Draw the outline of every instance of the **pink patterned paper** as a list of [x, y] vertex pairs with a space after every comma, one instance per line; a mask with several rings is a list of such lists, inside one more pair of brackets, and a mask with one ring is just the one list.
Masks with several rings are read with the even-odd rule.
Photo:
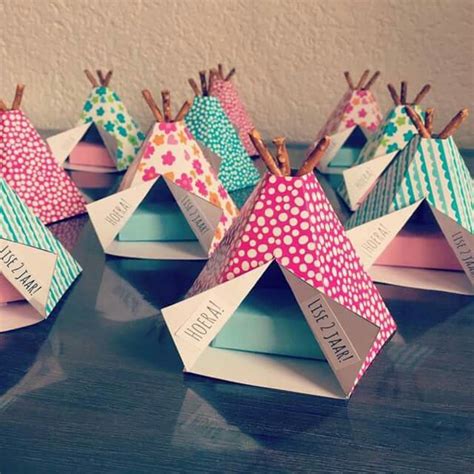
[[239, 212], [228, 193], [218, 179], [217, 174], [205, 157], [200, 147], [187, 128], [184, 121], [169, 123], [157, 123], [148, 137], [141, 152], [140, 160], [131, 184], [132, 187], [147, 181], [163, 176], [185, 190], [222, 209], [223, 213], [216, 229], [210, 251], [211, 252], [215, 249]]
[[318, 134], [316, 142], [324, 136], [336, 134], [355, 126], [360, 126], [369, 136], [376, 131], [382, 120], [382, 115], [376, 99], [370, 90], [348, 90], [344, 95], [331, 115], [328, 120]]
[[188, 293], [189, 297], [241, 275], [274, 259], [301, 279], [333, 300], [380, 328], [378, 335], [361, 368], [353, 387], [353, 389], [384, 344], [395, 330], [396, 326], [377, 289], [363, 267], [341, 224], [316, 178], [312, 173], [299, 177], [278, 177], [267, 174], [255, 189], [236, 220]]
[[81, 214], [86, 212], [85, 201], [80, 192], [67, 174], [59, 165], [53, 156], [49, 147], [36, 130], [22, 111], [18, 110], [11, 110], [0, 113], [0, 175], [45, 225]]
[[257, 155], [258, 153], [249, 137], [249, 133], [254, 127], [253, 123], [243, 103], [240, 98], [236, 88], [231, 80], [226, 81], [216, 77], [211, 83], [210, 95], [217, 97], [229, 119], [237, 130], [241, 140], [248, 154], [251, 156]]

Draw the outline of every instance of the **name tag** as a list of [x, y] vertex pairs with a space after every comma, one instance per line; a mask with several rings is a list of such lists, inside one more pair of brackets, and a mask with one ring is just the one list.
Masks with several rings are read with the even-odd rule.
[[29, 270], [27, 265], [21, 258], [17, 256], [12, 248], [9, 244], [1, 245], [0, 243], [0, 273], [10, 277], [8, 278], [17, 289], [29, 299], [37, 294], [44, 288], [44, 284], [38, 279], [38, 276], [34, 276], [31, 270]]
[[208, 346], [224, 325], [228, 318], [229, 313], [222, 304], [214, 299], [209, 299], [202, 303], [198, 308], [186, 321], [175, 334], [182, 339], [186, 340], [197, 347], [204, 348]]
[[360, 358], [337, 319], [334, 313], [320, 295], [303, 302], [302, 307], [308, 323], [320, 346], [328, 361], [336, 371], [356, 363], [360, 362]]

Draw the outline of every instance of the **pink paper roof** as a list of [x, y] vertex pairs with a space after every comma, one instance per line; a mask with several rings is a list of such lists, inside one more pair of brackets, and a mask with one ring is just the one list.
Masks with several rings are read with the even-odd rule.
[[215, 77], [211, 85], [210, 95], [217, 97], [229, 119], [237, 130], [241, 140], [247, 152], [251, 157], [258, 154], [249, 137], [249, 133], [254, 127], [253, 123], [239, 95], [235, 86], [231, 80], [226, 81], [219, 78]]
[[317, 140], [326, 135], [332, 135], [343, 131], [354, 126], [359, 126], [370, 134], [376, 131], [382, 120], [382, 115], [375, 97], [370, 90], [348, 90], [343, 96], [325, 124], [318, 134]]
[[67, 174], [56, 161], [49, 147], [36, 130], [23, 112], [19, 110], [11, 110], [0, 113], [0, 175], [44, 224], [48, 224], [78, 215], [86, 212], [85, 201], [79, 190]]
[[360, 371], [354, 386], [370, 364], [383, 345], [395, 330], [396, 326], [376, 287], [364, 269], [341, 224], [316, 178], [313, 174], [297, 177], [277, 177], [267, 173], [259, 183], [217, 249], [204, 268], [187, 296], [192, 296], [245, 273], [274, 259], [301, 279], [333, 300], [380, 328], [378, 335]]

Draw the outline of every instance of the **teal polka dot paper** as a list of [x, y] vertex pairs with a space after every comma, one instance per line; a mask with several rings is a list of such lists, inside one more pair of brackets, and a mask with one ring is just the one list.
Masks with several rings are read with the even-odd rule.
[[217, 98], [208, 96], [202, 97], [194, 97], [193, 104], [185, 119], [188, 128], [196, 139], [221, 158], [221, 162], [218, 177], [227, 191], [233, 191], [254, 185], [260, 180], [260, 175], [246, 151], [237, 132], [229, 120]]
[[138, 124], [130, 115], [117, 93], [104, 86], [100, 86], [92, 90], [84, 105], [80, 118], [79, 124], [94, 122], [115, 138], [117, 143], [116, 160], [118, 171], [126, 170], [133, 161], [140, 149], [145, 137]]

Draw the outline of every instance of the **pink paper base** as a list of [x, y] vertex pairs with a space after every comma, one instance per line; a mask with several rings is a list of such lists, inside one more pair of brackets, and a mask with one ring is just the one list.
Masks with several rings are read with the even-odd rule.
[[23, 300], [23, 296], [12, 286], [4, 276], [0, 275], [0, 304], [4, 304], [16, 301]]
[[375, 263], [379, 265], [446, 270], [453, 270], [460, 271], [462, 268], [453, 251], [447, 242], [441, 231], [437, 230], [431, 231], [424, 231], [418, 225], [414, 227], [402, 230], [393, 240]]
[[93, 166], [111, 168], [115, 168], [115, 164], [111, 158], [107, 149], [105, 146], [83, 142], [81, 142], [74, 148], [69, 157], [69, 162], [72, 164], [86, 166]]

